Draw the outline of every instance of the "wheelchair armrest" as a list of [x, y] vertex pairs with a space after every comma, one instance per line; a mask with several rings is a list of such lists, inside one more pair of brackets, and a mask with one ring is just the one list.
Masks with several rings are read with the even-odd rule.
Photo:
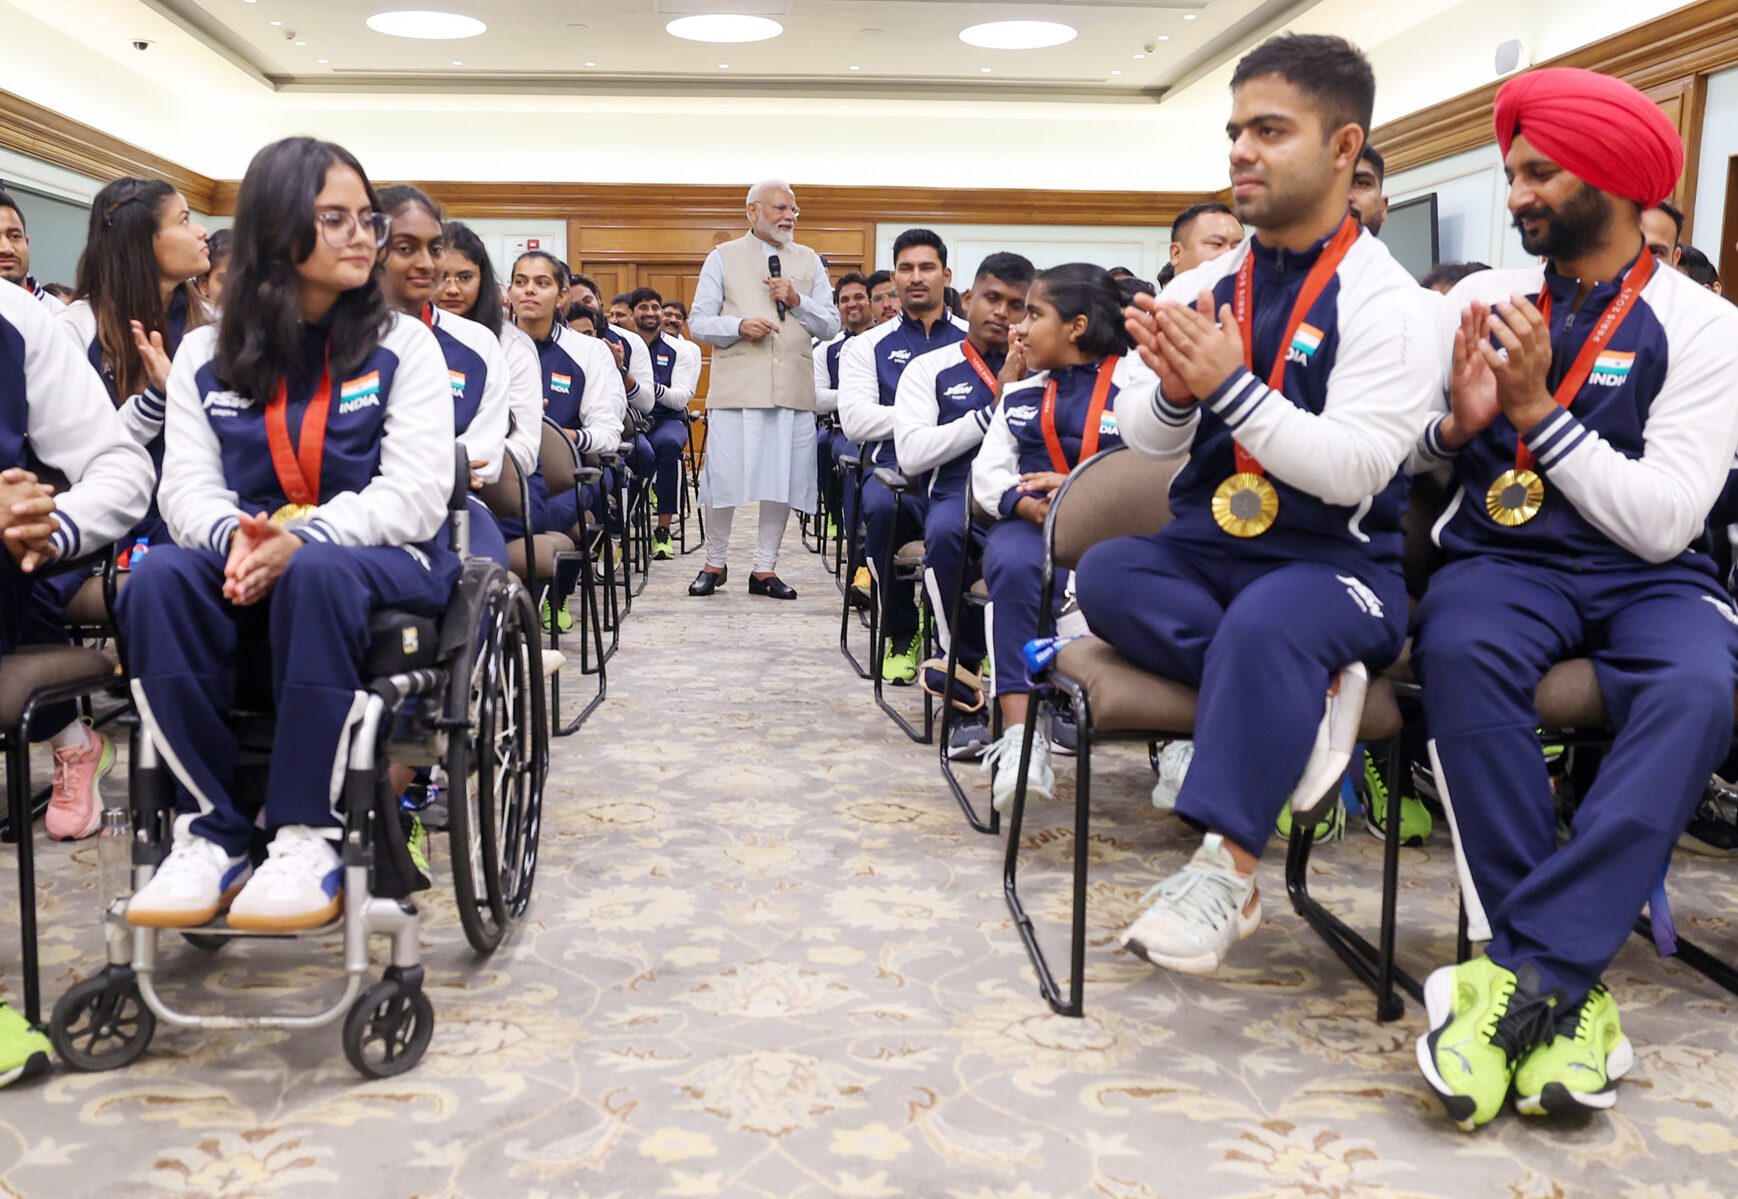
[[601, 467], [588, 465], [582, 465], [574, 468], [574, 475], [577, 482], [584, 484], [601, 482], [603, 472]]
[[470, 458], [467, 449], [463, 443], [458, 443], [455, 448], [454, 483], [448, 499], [449, 512], [465, 511], [470, 490]]
[[852, 472], [856, 471], [861, 467], [862, 462], [861, 458], [855, 455], [845, 454], [838, 455], [837, 461], [844, 470]]
[[890, 491], [900, 495], [909, 491], [911, 484], [907, 477], [893, 468], [883, 467], [876, 467], [873, 472], [874, 478]]

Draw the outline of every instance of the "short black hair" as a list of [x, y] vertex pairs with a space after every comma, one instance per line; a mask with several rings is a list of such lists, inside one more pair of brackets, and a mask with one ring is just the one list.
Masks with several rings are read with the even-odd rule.
[[980, 262], [974, 280], [974, 288], [977, 282], [992, 276], [1003, 282], [1023, 287], [1029, 287], [1036, 274], [1033, 264], [1025, 256], [1010, 252], [998, 252], [988, 256]]
[[948, 254], [946, 245], [940, 236], [932, 230], [925, 228], [910, 228], [898, 235], [893, 244], [893, 260], [896, 265], [902, 252], [914, 246], [926, 246], [934, 248], [937, 252], [941, 265], [945, 268], [948, 263]]
[[866, 294], [871, 290], [868, 279], [862, 272], [848, 272], [839, 279], [833, 290], [833, 297], [836, 305], [844, 287], [853, 284], [863, 285]]
[[601, 290], [593, 279], [583, 274], [571, 273], [568, 278], [569, 282], [583, 284], [601, 299]]
[[616, 294], [609, 302], [610, 306], [613, 307], [617, 304], [626, 304], [631, 308], [630, 293], [625, 292]]
[[1161, 268], [1155, 280], [1156, 288], [1163, 289], [1175, 278], [1176, 270], [1172, 263], [1166, 262]]
[[1230, 84], [1233, 92], [1253, 78], [1276, 74], [1310, 98], [1322, 122], [1324, 140], [1335, 130], [1347, 124], [1357, 124], [1368, 139], [1372, 121], [1376, 85], [1373, 69], [1364, 54], [1344, 38], [1328, 35], [1286, 33], [1274, 36], [1261, 43], [1238, 63]]
[[379, 189], [378, 197], [385, 213], [389, 216], [407, 203], [413, 203], [422, 208], [439, 224], [444, 225], [446, 217], [443, 210], [438, 203], [421, 190], [413, 186], [405, 184], [396, 184]]
[[878, 270], [869, 275], [865, 282], [868, 290], [872, 295], [877, 287], [893, 282], [890, 272], [883, 270]]
[[232, 254], [234, 237], [233, 229], [225, 227], [212, 232], [207, 240], [209, 260], [213, 265]]
[[17, 213], [20, 225], [28, 234], [26, 215], [12, 194], [0, 187], [0, 208], [9, 208]]
[[662, 307], [663, 299], [660, 293], [648, 286], [643, 286], [635, 289], [627, 295], [626, 299], [630, 308], [636, 308], [642, 303], [649, 301], [654, 301]]
[[1217, 201], [1208, 201], [1191, 205], [1180, 213], [1173, 223], [1170, 237], [1171, 241], [1180, 241], [1186, 228], [1202, 215], [1216, 213], [1236, 217], [1233, 211], [1227, 204]]
[[1124, 325], [1121, 298], [1116, 283], [1103, 268], [1094, 264], [1072, 263], [1048, 269], [1037, 274], [1033, 287], [1043, 286], [1048, 299], [1064, 323], [1082, 315], [1087, 316], [1088, 326], [1078, 342], [1079, 349], [1087, 355], [1098, 358], [1129, 353], [1133, 346]]
[[1720, 282], [1716, 267], [1704, 252], [1691, 245], [1686, 244], [1681, 247], [1680, 268], [1688, 277], [1701, 286], [1708, 287]]
[[609, 325], [606, 319], [598, 310], [582, 304], [570, 305], [565, 315], [564, 324], [569, 324], [573, 321], [582, 318], [590, 320], [593, 325], [594, 333], [600, 334]]
[[1133, 277], [1134, 272], [1128, 268], [1120, 265], [1119, 266], [1111, 267], [1108, 272], [1112, 278], [1119, 281], [1123, 279]]
[[1360, 160], [1369, 162], [1376, 176], [1378, 187], [1382, 186], [1385, 181], [1385, 175], [1386, 171], [1385, 158], [1374, 146], [1366, 142], [1361, 151]]
[[1157, 295], [1157, 289], [1153, 283], [1135, 277], [1131, 274], [1116, 280], [1118, 291], [1125, 308], [1132, 305], [1135, 297], [1139, 295]]
[[1675, 229], [1675, 235], [1674, 240], [1681, 238], [1686, 218], [1683, 212], [1668, 201], [1662, 201], [1649, 208], [1663, 212], [1672, 219]]
[[1431, 288], [1446, 284], [1452, 286], [1472, 274], [1491, 269], [1487, 264], [1476, 262], [1448, 262], [1436, 264], [1420, 281], [1422, 287]]
[[680, 311], [685, 320], [689, 316], [689, 311], [687, 305], [679, 299], [672, 298], [668, 300], [663, 301], [663, 307], [668, 308], [675, 308]]

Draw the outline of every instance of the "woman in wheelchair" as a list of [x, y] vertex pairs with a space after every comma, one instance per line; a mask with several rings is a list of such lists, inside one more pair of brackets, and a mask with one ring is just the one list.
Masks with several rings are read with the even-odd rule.
[[[176, 545], [152, 552], [135, 570], [118, 604], [140, 719], [176, 777], [178, 810], [171, 853], [127, 908], [132, 924], [188, 928], [225, 910], [237, 930], [287, 931], [324, 925], [341, 910], [338, 797], [347, 741], [364, 705], [361, 670], [371, 612], [384, 606], [432, 616], [446, 607], [460, 565], [442, 536], [446, 507], [454, 433], [448, 369], [433, 334], [416, 318], [393, 312], [375, 279], [390, 225], [358, 161], [339, 145], [291, 137], [257, 153], [237, 194], [233, 260], [221, 323], [189, 334], [170, 372], [161, 509]], [[276, 712], [263, 812], [244, 811], [237, 790], [238, 739], [229, 720], [236, 705], [258, 707], [263, 698]], [[271, 836], [267, 856], [256, 871], [251, 861], [257, 825]]]
[[[399, 311], [420, 320], [434, 332], [445, 360], [452, 393], [456, 433], [467, 449], [473, 492], [500, 478], [510, 420], [508, 366], [496, 334], [471, 320], [438, 309], [434, 301], [441, 286], [441, 271], [446, 251], [442, 214], [434, 201], [415, 187], [400, 185], [382, 189], [379, 197], [391, 222], [380, 285], [390, 304]], [[473, 495], [468, 502], [470, 553], [508, 566], [505, 538], [488, 508]]]
[[[1015, 330], [1010, 356], [1023, 355], [1030, 376], [1005, 388], [973, 467], [972, 488], [977, 506], [1002, 517], [988, 532], [983, 570], [990, 597], [989, 619], [994, 685], [1005, 732], [983, 757], [982, 769], [992, 773], [992, 805], [1001, 811], [1015, 793], [1031, 684], [1026, 673], [1024, 645], [1038, 633], [1044, 554], [1043, 527], [1053, 498], [1074, 468], [1100, 450], [1121, 445], [1115, 412], [1119, 389], [1113, 376], [1130, 374], [1123, 357], [1130, 351], [1117, 286], [1106, 270], [1089, 264], [1068, 264], [1038, 273], [1029, 292], [1025, 317]], [[1047, 740], [1039, 736], [1032, 748], [1028, 777], [1029, 794], [1050, 799], [1055, 785]]]

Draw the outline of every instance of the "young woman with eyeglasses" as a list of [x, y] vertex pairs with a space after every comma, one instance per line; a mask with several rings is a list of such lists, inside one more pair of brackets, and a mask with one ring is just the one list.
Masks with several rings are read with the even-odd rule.
[[[510, 418], [508, 368], [499, 341], [486, 327], [437, 308], [433, 302], [439, 290], [446, 247], [441, 211], [432, 199], [415, 187], [400, 185], [382, 189], [378, 196], [392, 222], [380, 279], [382, 289], [392, 307], [425, 323], [435, 335], [447, 364], [457, 435], [469, 458], [473, 491], [499, 479]], [[468, 503], [471, 553], [508, 566], [506, 543], [496, 520], [474, 495]]]
[[[170, 372], [161, 508], [176, 544], [148, 554], [120, 596], [118, 618], [129, 640], [133, 694], [141, 718], [176, 773], [179, 810], [171, 853], [128, 907], [132, 923], [160, 927], [197, 926], [228, 907], [231, 926], [258, 931], [291, 931], [325, 924], [341, 909], [340, 826], [331, 791], [357, 707], [370, 613], [387, 606], [435, 616], [446, 606], [460, 566], [443, 535], [455, 437], [449, 371], [434, 335], [415, 317], [392, 311], [375, 280], [391, 224], [358, 161], [342, 147], [308, 138], [291, 138], [267, 146], [254, 157], [238, 191], [232, 267], [220, 325], [189, 334]], [[268, 688], [277, 716], [263, 815], [270, 848], [257, 872], [249, 862], [256, 820], [235, 799], [237, 744], [226, 718], [236, 696]]]
[[[170, 361], [186, 332], [207, 322], [209, 311], [191, 281], [209, 268], [205, 230], [192, 220], [187, 201], [172, 185], [160, 180], [124, 177], [107, 184], [93, 200], [86, 244], [77, 268], [77, 300], [55, 317], [59, 331], [69, 336], [100, 375], [129, 435], [150, 453], [154, 467], [161, 469], [163, 406]], [[51, 838], [76, 839], [94, 835], [100, 823], [99, 781], [112, 767], [116, 756], [111, 739], [76, 718], [68, 705], [64, 727], [50, 739], [54, 760], [52, 795], [45, 822]], [[41, 590], [41, 601], [61, 610], [90, 576], [90, 570], [73, 570], [48, 580]], [[124, 546], [163, 544], [167, 535], [155, 504], [122, 541]]]

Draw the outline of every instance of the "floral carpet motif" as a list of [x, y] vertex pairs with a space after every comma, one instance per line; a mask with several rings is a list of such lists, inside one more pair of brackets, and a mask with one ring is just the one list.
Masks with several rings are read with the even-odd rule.
[[[1276, 862], [1264, 868], [1267, 921], [1220, 972], [1202, 979], [1160, 974], [1115, 948], [1142, 891], [1193, 847], [1188, 829], [1147, 802], [1153, 779], [1141, 746], [1099, 751], [1093, 835], [1086, 1019], [1059, 1018], [1043, 1003], [1001, 895], [1001, 840], [970, 831], [941, 781], [933, 749], [913, 745], [879, 711], [837, 652], [838, 592], [791, 532], [782, 573], [802, 594], [795, 604], [748, 597], [740, 577], [708, 601], [684, 594], [698, 557], [660, 564], [625, 624], [606, 703], [577, 735], [554, 742], [537, 890], [525, 926], [488, 960], [468, 950], [453, 912], [443, 838], [435, 838], [436, 891], [425, 894], [424, 959], [438, 1026], [423, 1064], [400, 1079], [364, 1083], [343, 1060], [337, 1031], [202, 1034], [165, 1027], [133, 1068], [97, 1076], [68, 1072], [0, 1092], [0, 1194], [37, 1197], [581, 1197], [714, 1196], [1013, 1199], [1281, 1196], [1309, 1199], [1469, 1196], [1707, 1199], [1738, 1193], [1738, 1029], [1733, 998], [1632, 939], [1608, 976], [1639, 1057], [1612, 1113], [1564, 1124], [1505, 1116], [1474, 1136], [1453, 1129], [1417, 1074], [1412, 1043], [1424, 1024], [1416, 1003], [1397, 1024], [1375, 1024], [1372, 999], [1286, 904]], [[165, 988], [207, 1011], [331, 998], [337, 954], [263, 941], [211, 955], [166, 940]], [[94, 844], [38, 846], [47, 999], [100, 967]], [[1456, 903], [1451, 846], [1441, 832], [1403, 858], [1400, 939], [1403, 965], [1420, 974], [1452, 956]], [[1059, 759], [1060, 801], [1029, 814], [1023, 888], [1052, 956], [1064, 961], [1073, 769]], [[1672, 880], [1680, 931], [1727, 955], [1738, 953], [1738, 877], [1727, 864], [1680, 856]], [[1375, 927], [1381, 846], [1360, 829], [1315, 854], [1313, 891], [1357, 927]], [[16, 933], [6, 932], [0, 984], [16, 999]], [[745, 568], [755, 521], [743, 518], [735, 552]], [[16, 888], [8, 880], [5, 929], [16, 929]], [[893, 689], [893, 702], [917, 711], [917, 694]]]

